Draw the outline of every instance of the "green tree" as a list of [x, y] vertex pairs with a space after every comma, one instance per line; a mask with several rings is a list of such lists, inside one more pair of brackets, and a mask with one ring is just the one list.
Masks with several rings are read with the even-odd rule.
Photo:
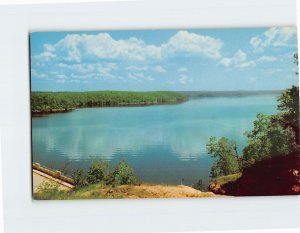
[[98, 183], [105, 180], [107, 178], [108, 172], [108, 163], [104, 161], [94, 161], [88, 171], [87, 176], [87, 181], [89, 184], [93, 184]]
[[295, 150], [295, 136], [293, 130], [290, 128], [284, 128], [280, 123], [278, 119], [279, 115], [274, 115], [268, 116], [261, 113], [257, 115], [257, 118], [254, 122], [254, 126], [253, 130], [245, 133], [248, 138], [248, 142], [246, 146], [243, 151], [243, 165], [248, 166], [258, 161], [270, 158], [274, 156], [279, 156], [286, 155], [291, 152]]
[[80, 188], [85, 186], [89, 184], [88, 183], [86, 177], [86, 176], [83, 169], [79, 169], [77, 170], [73, 173], [72, 177], [74, 181], [74, 184], [75, 188]]
[[232, 174], [240, 172], [239, 157], [237, 151], [237, 146], [235, 141], [231, 141], [224, 137], [220, 138], [218, 141], [216, 137], [210, 137], [209, 141], [206, 146], [208, 152], [215, 160], [211, 170], [211, 177], [215, 177]]
[[135, 176], [133, 168], [131, 167], [123, 160], [124, 161], [119, 162], [119, 164], [115, 167], [114, 171], [110, 174], [110, 176], [108, 180], [108, 184], [119, 185], [135, 184], [137, 181], [136, 177]]
[[289, 127], [294, 131], [296, 143], [299, 144], [299, 87], [295, 86], [292, 86], [292, 88], [288, 89], [282, 93], [278, 99], [278, 110], [282, 111], [277, 115], [279, 116], [279, 120], [283, 126], [283, 127], [287, 128]]

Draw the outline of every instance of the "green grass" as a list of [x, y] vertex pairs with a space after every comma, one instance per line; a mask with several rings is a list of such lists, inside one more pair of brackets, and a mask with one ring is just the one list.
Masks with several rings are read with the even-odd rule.
[[98, 183], [98, 184], [89, 185], [81, 188], [68, 191], [63, 191], [56, 188], [49, 189], [39, 190], [39, 192], [33, 194], [33, 198], [36, 200], [68, 200], [87, 199], [105, 199], [109, 198], [109, 196], [101, 194], [101, 189], [106, 188], [104, 189], [109, 189], [110, 187], [111, 186], [107, 186], [102, 183]]
[[233, 174], [225, 176], [221, 176], [214, 179], [213, 178], [213, 182], [217, 182], [220, 185], [222, 185], [226, 183], [234, 181], [241, 177], [241, 173], [236, 173], [238, 174]]
[[32, 92], [31, 97], [31, 103], [32, 113], [48, 113], [61, 111], [65, 111], [76, 108], [89, 107], [98, 107], [121, 106], [129, 106], [150, 105], [155, 104], [174, 103], [181, 102], [187, 100], [187, 96], [177, 92], [167, 91], [141, 92], [117, 91], [91, 91], [89, 92]]

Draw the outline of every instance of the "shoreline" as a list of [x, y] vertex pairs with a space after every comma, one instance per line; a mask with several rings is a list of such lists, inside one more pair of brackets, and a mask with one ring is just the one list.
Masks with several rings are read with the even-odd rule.
[[[178, 185], [143, 182], [134, 184], [122, 185], [115, 186], [106, 184], [102, 181], [98, 183], [75, 189], [73, 178], [62, 175], [60, 171], [50, 169], [43, 167], [38, 163], [34, 163], [32, 166], [33, 181], [32, 186], [33, 198], [37, 200], [50, 200], [48, 199], [56, 200], [89, 199], [114, 199], [127, 198], [131, 199], [154, 198], [188, 198], [217, 197], [223, 195], [216, 194], [210, 191], [202, 191], [187, 185]], [[48, 189], [53, 185], [53, 190]], [[47, 186], [46, 190], [43, 189]]]
[[173, 105], [180, 104], [184, 102], [188, 101], [188, 97], [187, 99], [178, 101], [155, 102], [132, 103], [120, 103], [111, 105], [107, 105], [87, 106], [82, 106], [73, 108], [63, 109], [51, 109], [48, 111], [31, 110], [31, 116], [34, 117], [40, 117], [52, 114], [62, 113], [66, 113], [71, 112], [77, 109], [90, 108], [105, 108], [124, 107], [145, 107], [150, 106], [169, 105]]

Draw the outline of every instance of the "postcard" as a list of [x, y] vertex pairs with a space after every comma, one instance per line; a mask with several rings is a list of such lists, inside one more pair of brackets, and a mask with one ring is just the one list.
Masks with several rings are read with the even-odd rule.
[[32, 158], [33, 199], [42, 200], [107, 199], [116, 198], [188, 198], [241, 196], [300, 195], [299, 112], [298, 61], [296, 27], [272, 27], [268, 28], [197, 29], [86, 31], [42, 31], [30, 33]]

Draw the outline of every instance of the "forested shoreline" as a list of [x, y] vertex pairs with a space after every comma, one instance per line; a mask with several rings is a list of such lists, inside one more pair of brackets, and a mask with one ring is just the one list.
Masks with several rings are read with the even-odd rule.
[[103, 107], [126, 106], [142, 106], [160, 104], [166, 104], [179, 103], [187, 100], [189, 98], [185, 95], [177, 92], [169, 91], [138, 92], [124, 91], [91, 91], [87, 92], [31, 92], [31, 109], [32, 115], [48, 114], [53, 113], [59, 113], [71, 111], [77, 108], [92, 107]]

